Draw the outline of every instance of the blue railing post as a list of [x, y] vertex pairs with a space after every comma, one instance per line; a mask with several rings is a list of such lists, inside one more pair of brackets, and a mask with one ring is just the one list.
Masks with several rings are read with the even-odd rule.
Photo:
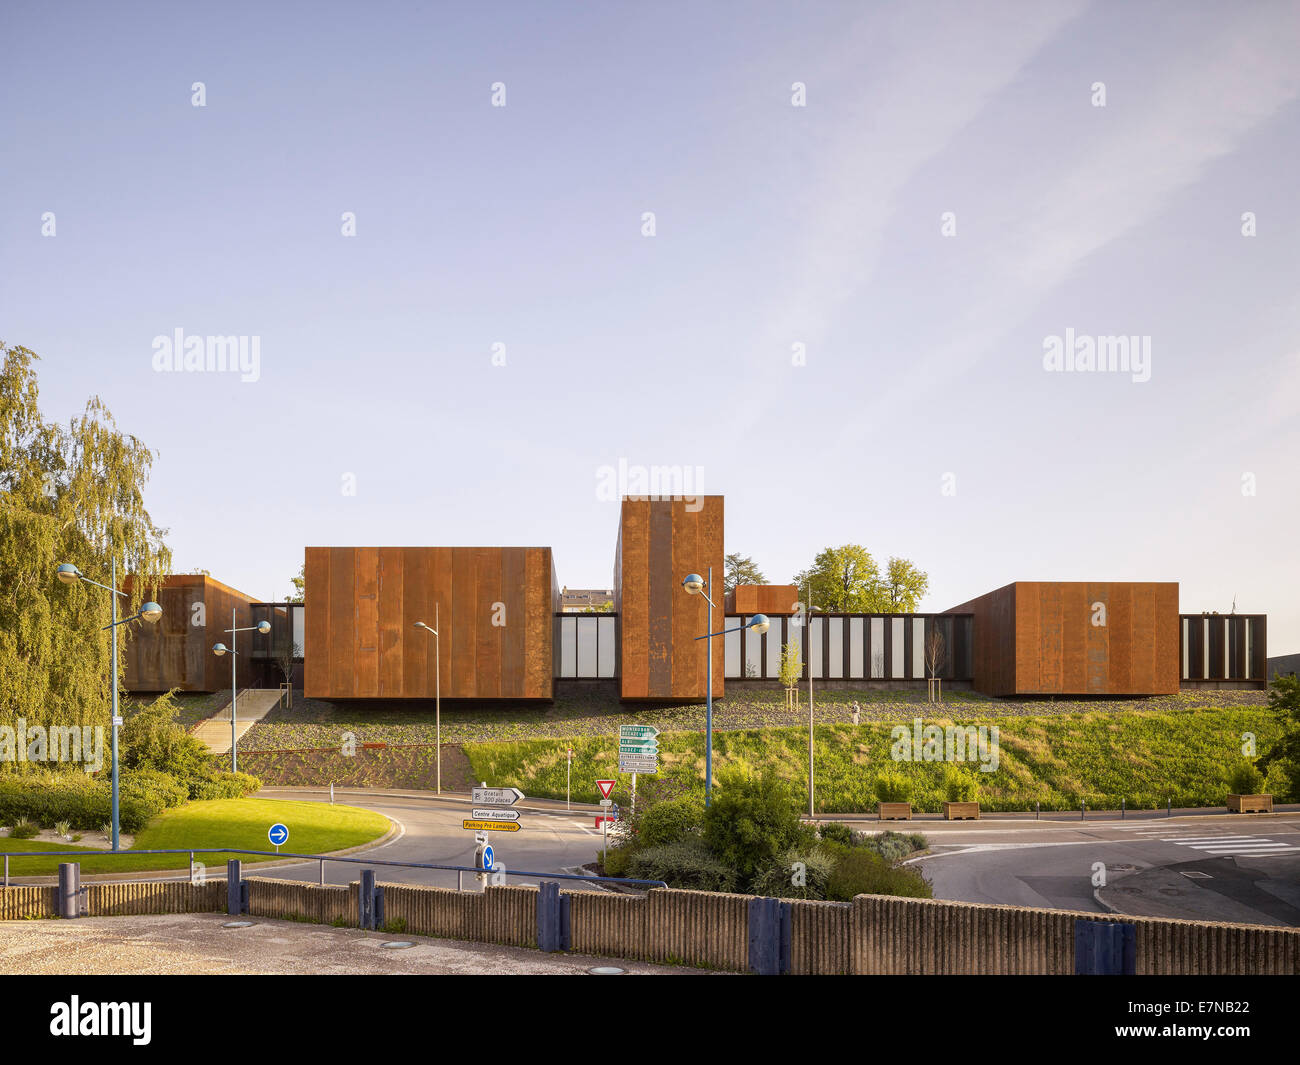
[[241, 860], [233, 858], [227, 860], [227, 914], [233, 916], [237, 916], [243, 912], [243, 907], [241, 869]]
[[749, 971], [762, 975], [779, 975], [790, 972], [791, 909], [789, 903], [783, 903], [780, 899], [759, 897], [751, 899], [749, 905]]
[[568, 948], [566, 932], [569, 897], [560, 895], [559, 886], [556, 882], [543, 881], [539, 886], [536, 905], [538, 949], [545, 952], [556, 952]]
[[60, 863], [58, 867], [58, 915], [62, 918], [70, 919], [79, 917], [80, 875], [80, 863]]
[[375, 874], [373, 869], [362, 869], [358, 886], [358, 906], [359, 928], [373, 930], [375, 926]]
[[1080, 975], [1136, 975], [1136, 926], [1130, 923], [1077, 919], [1075, 925], [1075, 974]]

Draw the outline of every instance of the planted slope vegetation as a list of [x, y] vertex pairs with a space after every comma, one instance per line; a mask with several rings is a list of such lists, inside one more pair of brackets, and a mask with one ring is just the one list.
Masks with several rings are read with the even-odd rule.
[[[978, 799], [985, 810], [1024, 811], [1041, 802], [1043, 809], [1118, 808], [1123, 799], [1130, 808], [1224, 805], [1229, 774], [1240, 764], [1244, 736], [1253, 734], [1258, 751], [1267, 751], [1283, 732], [1279, 718], [1266, 709], [1246, 707], [1171, 713], [1131, 709], [1119, 713], [1089, 712], [1035, 717], [924, 717], [924, 725], [981, 725], [999, 728], [997, 769], [977, 773]], [[919, 811], [937, 812], [946, 795], [944, 761], [899, 761], [891, 757], [893, 722], [876, 721], [855, 726], [841, 723], [817, 725], [814, 740], [818, 812], [871, 812], [876, 806], [875, 782], [880, 773], [897, 772], [907, 777], [912, 805]], [[624, 803], [628, 798], [629, 777], [616, 775], [616, 744], [612, 736], [470, 744], [464, 748], [477, 779], [518, 787], [530, 796], [564, 798], [568, 747], [573, 747], [573, 799], [597, 802], [596, 778], [615, 777]], [[808, 729], [789, 727], [714, 732], [714, 774], [736, 769], [753, 773], [770, 768], [801, 791], [807, 785]], [[705, 760], [704, 735], [696, 732], [661, 733], [659, 783], [680, 791], [702, 791]], [[1284, 776], [1277, 772], [1266, 782], [1281, 802], [1291, 798]]]

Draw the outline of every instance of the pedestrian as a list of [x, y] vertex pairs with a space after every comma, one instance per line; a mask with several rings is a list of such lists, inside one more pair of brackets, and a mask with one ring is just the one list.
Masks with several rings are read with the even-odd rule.
[[860, 722], [860, 716], [861, 710], [859, 702], [855, 701], [852, 703], [851, 716], [853, 725], [858, 726]]

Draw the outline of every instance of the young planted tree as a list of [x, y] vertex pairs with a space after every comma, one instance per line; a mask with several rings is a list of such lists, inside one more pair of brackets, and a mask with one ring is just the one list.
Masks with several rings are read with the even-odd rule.
[[[102, 631], [111, 616], [110, 592], [81, 583], [64, 586], [53, 577], [59, 563], [73, 563], [92, 580], [109, 583], [111, 561], [116, 561], [119, 584], [127, 574], [136, 575], [121, 606], [123, 617], [156, 591], [160, 577], [170, 569], [170, 554], [142, 502], [154, 455], [140, 440], [117, 429], [109, 410], [96, 397], [89, 400], [83, 413], [64, 426], [46, 422], [40, 414], [34, 352], [0, 344], [0, 724], [13, 725], [19, 717], [31, 724], [108, 724], [110, 635]], [[127, 626], [120, 626], [113, 635], [125, 641]]]
[[797, 685], [802, 673], [802, 667], [799, 644], [788, 642], [782, 645], [782, 655], [779, 673], [779, 678], [786, 691], [787, 697], [787, 710], [794, 712], [797, 695]]
[[941, 702], [941, 679], [939, 675], [946, 662], [946, 646], [943, 634], [937, 623], [933, 624], [930, 632], [926, 638], [924, 650], [926, 667], [928, 678], [928, 698], [930, 702]]

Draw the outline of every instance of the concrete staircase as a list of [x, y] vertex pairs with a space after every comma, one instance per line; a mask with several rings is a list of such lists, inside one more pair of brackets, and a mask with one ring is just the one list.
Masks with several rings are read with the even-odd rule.
[[[282, 691], [269, 689], [246, 689], [238, 693], [235, 730], [237, 739], [242, 737], [252, 726], [280, 703]], [[231, 746], [231, 708], [228, 704], [213, 715], [200, 721], [190, 730], [192, 735], [204, 743], [213, 754], [229, 754]]]

